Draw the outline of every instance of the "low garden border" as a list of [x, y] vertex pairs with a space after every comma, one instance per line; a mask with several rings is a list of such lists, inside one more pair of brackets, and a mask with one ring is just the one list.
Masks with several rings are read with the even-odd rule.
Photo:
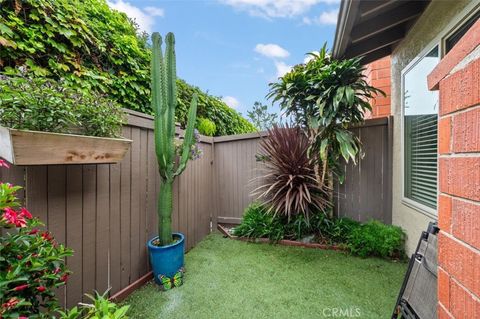
[[342, 246], [336, 245], [330, 245], [315, 243], [306, 243], [298, 241], [292, 240], [283, 239], [279, 241], [273, 241], [267, 238], [256, 238], [240, 237], [231, 235], [227, 228], [223, 225], [217, 223], [217, 229], [226, 237], [230, 239], [248, 242], [259, 243], [280, 244], [278, 245], [301, 247], [313, 249], [333, 250], [338, 251], [347, 251], [347, 248]]

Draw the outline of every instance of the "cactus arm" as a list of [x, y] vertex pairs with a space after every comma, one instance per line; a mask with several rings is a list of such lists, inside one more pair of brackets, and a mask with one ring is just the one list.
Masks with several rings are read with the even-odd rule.
[[188, 121], [183, 143], [182, 149], [182, 153], [179, 165], [177, 170], [174, 176], [179, 176], [185, 169], [190, 155], [191, 149], [192, 144], [193, 146], [194, 140], [194, 129], [196, 121], [197, 106], [198, 102], [198, 96], [195, 92], [192, 98], [190, 107], [188, 115]]
[[162, 89], [163, 58], [161, 49], [162, 41], [161, 37], [157, 32], [152, 35], [152, 48], [151, 71], [151, 80], [152, 108], [155, 113], [154, 127], [155, 139], [155, 147], [160, 174], [164, 179], [166, 176], [167, 158], [164, 156], [167, 143], [163, 118], [165, 107], [165, 100], [161, 93]]
[[[168, 80], [166, 83], [167, 99], [167, 105], [168, 105], [165, 116], [166, 118], [166, 128], [169, 139], [173, 140], [175, 137], [175, 112], [177, 100], [176, 83], [176, 70], [175, 43], [175, 39], [173, 33], [168, 33], [166, 36], [166, 50], [165, 54], [166, 64], [166, 76]], [[175, 148], [174, 143], [169, 143], [167, 147], [167, 163], [169, 174], [169, 178], [173, 179], [174, 164], [175, 160]]]
[[166, 48], [165, 57], [166, 77], [169, 81], [165, 80], [166, 85], [164, 89], [165, 89], [166, 93], [164, 93], [166, 97], [168, 107], [166, 111], [170, 113], [168, 119], [170, 125], [171, 133], [175, 134], [175, 110], [177, 102], [176, 71], [175, 39], [173, 33], [168, 33], [166, 37]]

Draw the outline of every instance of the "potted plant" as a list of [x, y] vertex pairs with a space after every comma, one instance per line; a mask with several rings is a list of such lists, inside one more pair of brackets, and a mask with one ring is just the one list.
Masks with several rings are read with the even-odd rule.
[[82, 91], [61, 79], [57, 80], [41, 77], [35, 77], [22, 66], [17, 74], [6, 76], [0, 74], [0, 156], [15, 165], [22, 165], [112, 163], [120, 161], [124, 156], [131, 144], [131, 140], [118, 138], [125, 120], [125, 114], [120, 105], [101, 93], [94, 91]]
[[165, 39], [166, 43], [165, 58], [162, 54], [162, 39], [159, 33], [153, 33], [152, 40], [151, 85], [152, 95], [151, 99], [152, 107], [155, 113], [154, 127], [155, 139], [155, 147], [161, 183], [158, 198], [158, 236], [150, 240], [147, 244], [155, 281], [165, 289], [169, 289], [182, 284], [184, 260], [184, 248], [185, 236], [180, 233], [172, 233], [172, 223], [173, 195], [172, 191], [174, 179], [183, 172], [191, 155], [191, 151], [194, 144], [194, 130], [197, 108], [197, 94], [193, 95], [188, 115], [188, 121], [179, 157], [176, 156], [175, 130], [175, 110], [177, 101], [176, 82], [175, 41], [173, 33], [168, 33]]

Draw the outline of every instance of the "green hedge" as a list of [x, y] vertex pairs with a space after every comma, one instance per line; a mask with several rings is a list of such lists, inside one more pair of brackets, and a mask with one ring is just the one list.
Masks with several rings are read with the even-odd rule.
[[313, 214], [307, 222], [302, 214], [295, 215], [289, 220], [283, 216], [270, 214], [265, 206], [257, 202], [252, 202], [245, 210], [241, 224], [234, 228], [233, 233], [236, 236], [252, 238], [268, 238], [273, 241], [285, 239], [301, 240], [307, 236], [315, 242], [341, 245], [349, 250], [352, 254], [364, 257], [373, 256], [385, 258], [400, 259], [405, 258], [405, 243], [406, 235], [399, 226], [387, 225], [375, 220], [371, 220], [365, 223], [360, 223], [348, 218], [329, 219], [323, 213]]
[[[104, 0], [0, 0], [0, 70], [7, 74], [15, 73], [18, 66], [27, 66], [28, 70], [36, 76], [63, 80], [75, 88], [87, 91], [94, 90], [105, 94], [126, 108], [152, 114], [150, 100], [150, 81], [149, 74], [150, 52], [145, 34], [139, 36], [136, 26], [122, 13], [110, 9]], [[216, 135], [245, 133], [254, 131], [254, 127], [238, 113], [227, 106], [217, 98], [209, 95], [179, 80], [179, 98], [177, 112], [177, 121], [184, 125], [188, 105], [194, 90], [200, 93], [199, 116], [209, 119], [216, 124]]]
[[398, 258], [403, 258], [405, 255], [404, 244], [405, 246], [406, 235], [400, 227], [392, 225], [386, 225], [376, 220], [372, 220], [354, 229], [349, 236], [348, 245], [351, 252], [362, 257], [371, 256]]
[[181, 80], [177, 82], [178, 96], [177, 119], [181, 124], [185, 124], [187, 119], [187, 113], [191, 98], [194, 92], [198, 92], [198, 117], [209, 119], [214, 123], [216, 127], [215, 136], [229, 135], [236, 134], [254, 132], [257, 130], [253, 125], [224, 103], [220, 99], [204, 93], [197, 87], [194, 87]]

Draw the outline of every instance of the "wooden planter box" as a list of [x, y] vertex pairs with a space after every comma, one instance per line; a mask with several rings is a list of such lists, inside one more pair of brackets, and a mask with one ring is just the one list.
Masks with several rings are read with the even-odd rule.
[[133, 141], [121, 138], [107, 138], [45, 132], [11, 129], [0, 126], [0, 156], [14, 165], [36, 165], [59, 164], [91, 164], [114, 163], [121, 161]]

